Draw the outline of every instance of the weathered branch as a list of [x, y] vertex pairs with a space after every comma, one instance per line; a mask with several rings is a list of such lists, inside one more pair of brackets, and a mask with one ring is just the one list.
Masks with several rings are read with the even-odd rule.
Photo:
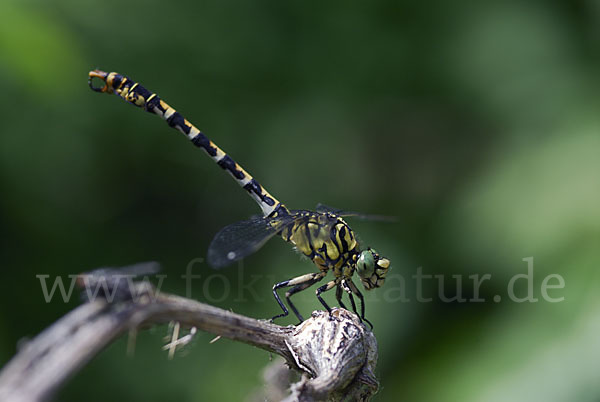
[[292, 393], [285, 401], [342, 400], [368, 400], [379, 388], [373, 372], [377, 359], [377, 345], [374, 335], [363, 326], [355, 315], [343, 309], [334, 309], [331, 315], [321, 311], [314, 312], [311, 318], [296, 327], [291, 326], [283, 327], [264, 320], [257, 320], [178, 296], [156, 293], [144, 283], [136, 283], [142, 296], [110, 303], [101, 300], [85, 303], [66, 315], [25, 345], [0, 373], [0, 400], [18, 402], [48, 400], [60, 386], [106, 346], [124, 333], [158, 324], [176, 321], [184, 325], [249, 344], [283, 356], [289, 366], [303, 373], [301, 381], [291, 386]]

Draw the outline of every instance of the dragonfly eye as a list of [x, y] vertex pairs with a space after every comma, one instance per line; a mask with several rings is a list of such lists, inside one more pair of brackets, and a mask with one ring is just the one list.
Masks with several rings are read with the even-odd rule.
[[360, 253], [356, 266], [358, 274], [362, 279], [366, 279], [373, 275], [374, 271], [375, 263], [375, 259], [373, 253], [369, 250], [365, 250]]
[[357, 272], [366, 290], [371, 290], [381, 286], [384, 284], [386, 275], [390, 265], [390, 261], [386, 258], [382, 257], [374, 250], [370, 248], [361, 252], [357, 262]]

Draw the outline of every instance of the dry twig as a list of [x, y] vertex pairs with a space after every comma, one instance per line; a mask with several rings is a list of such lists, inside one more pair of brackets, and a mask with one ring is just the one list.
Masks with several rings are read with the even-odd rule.
[[377, 359], [377, 345], [374, 335], [361, 324], [357, 316], [343, 309], [334, 309], [331, 315], [321, 311], [314, 312], [312, 317], [298, 326], [283, 327], [264, 320], [257, 320], [178, 296], [156, 293], [145, 283], [136, 283], [141, 297], [120, 299], [111, 303], [101, 300], [85, 303], [63, 317], [25, 345], [0, 373], [0, 401], [24, 402], [48, 400], [59, 387], [106, 346], [124, 333], [133, 330], [137, 331], [153, 325], [176, 321], [183, 325], [258, 347], [282, 356], [290, 367], [302, 373], [301, 381], [291, 385], [291, 393], [285, 401], [344, 400], [368, 400], [379, 388], [373, 372]]

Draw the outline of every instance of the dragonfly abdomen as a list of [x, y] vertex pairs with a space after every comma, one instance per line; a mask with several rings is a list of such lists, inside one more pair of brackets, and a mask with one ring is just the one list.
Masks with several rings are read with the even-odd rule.
[[90, 85], [94, 90], [101, 92], [115, 93], [124, 100], [138, 107], [143, 107], [146, 111], [156, 114], [165, 120], [169, 126], [176, 129], [187, 136], [192, 143], [206, 152], [220, 167], [228, 172], [250, 195], [260, 206], [264, 215], [268, 216], [276, 210], [281, 204], [270, 194], [247, 172], [229, 156], [179, 113], [156, 95], [127, 77], [114, 72], [108, 73], [99, 70], [95, 70], [89, 73], [89, 78], [100, 78], [106, 83], [102, 89], [93, 87], [90, 80]]
[[221, 168], [229, 173], [250, 195], [259, 204], [265, 215], [269, 215], [276, 208], [278, 201], [272, 196], [246, 171], [199, 130], [185, 119], [176, 111], [163, 101], [161, 99], [152, 109], [154, 113], [164, 118], [168, 125], [177, 129], [188, 137], [194, 145], [204, 150]]

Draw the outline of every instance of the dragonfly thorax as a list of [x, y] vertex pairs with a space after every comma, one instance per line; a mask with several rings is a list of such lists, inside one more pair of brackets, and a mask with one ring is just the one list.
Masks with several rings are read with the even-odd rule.
[[332, 269], [336, 277], [350, 277], [354, 269], [354, 262], [357, 258], [358, 246], [354, 233], [345, 221], [340, 217], [331, 213], [322, 213], [307, 211], [293, 211], [297, 216], [293, 223], [280, 232], [283, 239], [295, 245], [297, 250], [312, 260], [321, 270], [326, 271]]

